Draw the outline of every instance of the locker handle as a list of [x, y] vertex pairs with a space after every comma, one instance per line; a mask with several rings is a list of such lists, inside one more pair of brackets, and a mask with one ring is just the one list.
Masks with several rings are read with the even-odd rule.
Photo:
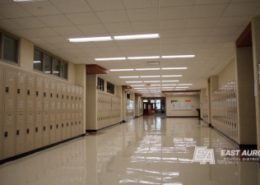
[[64, 125], [62, 122], [62, 127], [63, 129]]
[[20, 136], [20, 131], [18, 129], [16, 132], [17, 137], [19, 134]]
[[17, 94], [20, 94], [20, 89], [17, 89]]
[[56, 126], [57, 130], [59, 127], [58, 123]]
[[46, 92], [43, 93], [44, 97], [46, 97]]
[[9, 93], [9, 87], [6, 87], [5, 90], [6, 93]]
[[64, 95], [62, 95], [62, 100], [64, 97]]
[[50, 96], [52, 99], [53, 94], [51, 92]]
[[59, 98], [59, 95], [57, 93], [56, 97]]
[[51, 124], [50, 126], [50, 130], [52, 130], [53, 126]]
[[45, 125], [44, 127], [43, 125], [43, 131], [47, 130], [46, 129]]
[[7, 138], [8, 136], [8, 132], [6, 132], [8, 131], [4, 132], [4, 137]]
[[37, 90], [36, 92], [36, 96], [39, 96], [39, 92]]
[[26, 132], [28, 135], [30, 133], [30, 129], [27, 129]]
[[36, 127], [35, 130], [36, 134], [38, 131], [38, 127]]
[[30, 90], [27, 90], [27, 95], [30, 95]]

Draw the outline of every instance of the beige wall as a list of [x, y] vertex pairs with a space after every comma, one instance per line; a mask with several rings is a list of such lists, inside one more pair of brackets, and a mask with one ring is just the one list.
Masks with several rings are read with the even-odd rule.
[[236, 80], [236, 65], [235, 58], [232, 58], [225, 68], [218, 74], [218, 87], [222, 87], [230, 81], [235, 80]]
[[[199, 95], [195, 95], [197, 96], [167, 96], [166, 99], [166, 116], [198, 116], [198, 113], [196, 109], [197, 109], [201, 106], [200, 105]], [[190, 110], [176, 110], [174, 109], [172, 103], [170, 102], [174, 100], [176, 100], [180, 102], [185, 102], [187, 100], [191, 100], [192, 109]]]

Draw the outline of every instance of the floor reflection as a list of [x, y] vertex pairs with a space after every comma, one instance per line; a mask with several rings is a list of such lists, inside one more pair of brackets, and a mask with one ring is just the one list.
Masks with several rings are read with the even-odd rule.
[[[249, 162], [227, 161], [220, 156], [220, 149], [234, 148], [236, 147], [225, 138], [196, 119], [171, 119], [151, 116], [138, 118], [127, 123], [103, 130], [98, 134], [89, 136], [72, 141], [22, 159], [0, 166], [0, 184], [4, 185], [94, 185], [138, 184], [163, 185], [260, 185], [258, 178], [260, 175], [259, 165], [255, 162]], [[205, 164], [201, 164], [193, 162], [193, 155], [195, 146], [205, 146], [214, 150], [216, 165]]]

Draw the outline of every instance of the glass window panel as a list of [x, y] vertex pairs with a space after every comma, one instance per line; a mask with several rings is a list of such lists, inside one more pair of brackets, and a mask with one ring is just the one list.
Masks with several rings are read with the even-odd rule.
[[60, 76], [60, 62], [57, 58], [53, 58], [52, 69], [52, 74], [56, 76]]
[[52, 57], [50, 55], [46, 54], [44, 54], [44, 60], [43, 65], [44, 63], [44, 68], [43, 72], [47, 74], [51, 74], [52, 70]]
[[63, 78], [67, 79], [68, 75], [68, 64], [66, 62], [62, 61], [60, 61], [60, 76]]
[[148, 100], [146, 99], [144, 99], [143, 102], [148, 102]]
[[43, 54], [40, 50], [36, 49], [34, 51], [34, 55], [33, 68], [36, 70], [42, 71], [42, 63], [43, 65], [42, 56]]
[[109, 82], [107, 82], [107, 92], [113, 94], [114, 94], [115, 87], [114, 84], [113, 84]]
[[104, 80], [100, 78], [98, 78], [97, 81], [97, 89], [102, 90], [100, 91], [104, 91]]
[[18, 53], [18, 41], [15, 39], [11, 37], [4, 35], [3, 38], [3, 58], [6, 60], [11, 61], [17, 63], [18, 63], [17, 57]]

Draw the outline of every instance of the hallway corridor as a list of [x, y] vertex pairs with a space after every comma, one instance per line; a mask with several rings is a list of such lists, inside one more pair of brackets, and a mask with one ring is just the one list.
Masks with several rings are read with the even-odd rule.
[[[102, 130], [96, 134], [92, 134], [29, 156], [0, 166], [0, 185], [55, 185], [59, 184], [66, 185], [106, 185], [129, 184], [133, 185], [137, 184], [166, 185], [257, 185], [257, 175], [259, 168], [256, 162], [240, 162], [223, 160], [220, 155], [220, 149], [232, 149], [236, 147], [228, 140], [213, 129], [209, 128], [206, 124], [195, 119], [176, 119], [148, 116], [132, 120], [126, 123]], [[208, 164], [200, 164], [192, 161], [195, 146], [206, 146], [214, 149], [216, 164], [212, 165]]]

